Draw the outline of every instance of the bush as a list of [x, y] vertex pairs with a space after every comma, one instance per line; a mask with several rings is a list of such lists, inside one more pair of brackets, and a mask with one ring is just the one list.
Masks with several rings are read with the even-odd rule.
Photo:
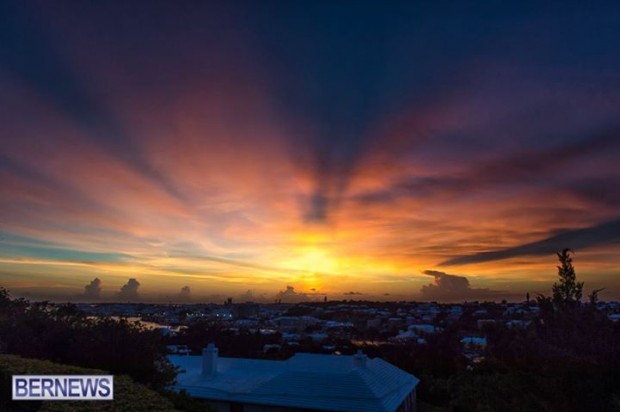
[[60, 364], [47, 361], [32, 359], [25, 359], [15, 355], [0, 355], [0, 410], [5, 411], [75, 412], [172, 412], [176, 411], [171, 402], [154, 391], [140, 384], [134, 382], [131, 378], [122, 375], [114, 376], [114, 401], [11, 401], [11, 376], [18, 374], [66, 374], [87, 375], [108, 374], [108, 372]]

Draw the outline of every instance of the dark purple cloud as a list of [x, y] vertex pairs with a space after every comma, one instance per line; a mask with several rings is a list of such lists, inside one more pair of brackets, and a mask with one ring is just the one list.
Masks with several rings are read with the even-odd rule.
[[[613, 170], [608, 169], [611, 158], [620, 154], [620, 129], [613, 128], [595, 134], [589, 137], [576, 139], [570, 136], [566, 136], [568, 143], [556, 144], [543, 148], [527, 148], [505, 155], [500, 155], [491, 160], [472, 162], [461, 171], [453, 174], [442, 172], [436, 176], [413, 177], [401, 177], [388, 188], [378, 191], [359, 194], [354, 199], [362, 203], [381, 203], [393, 201], [403, 197], [431, 198], [436, 197], [450, 198], [467, 195], [481, 190], [496, 189], [507, 192], [521, 186], [540, 187], [553, 187], [595, 202], [602, 202], [611, 206], [618, 206], [617, 173]], [[597, 170], [598, 178], [578, 177], [578, 170], [591, 162], [598, 162], [601, 170]]]
[[139, 296], [138, 291], [140, 284], [135, 278], [130, 278], [126, 284], [122, 286], [118, 295], [118, 299], [124, 301], [134, 301], [139, 300]]
[[[305, 200], [304, 217], [311, 221], [324, 221], [336, 206], [370, 147], [381, 150], [380, 129], [390, 122], [395, 113], [407, 111], [412, 118], [432, 104], [439, 107], [474, 97], [481, 87], [487, 90], [496, 83], [501, 84], [503, 79], [478, 75], [481, 66], [509, 60], [535, 73], [537, 66], [566, 66], [566, 62], [540, 62], [538, 57], [571, 52], [565, 46], [569, 39], [580, 39], [581, 35], [569, 21], [576, 10], [551, 8], [546, 6], [483, 4], [471, 8], [452, 5], [377, 4], [361, 2], [351, 5], [318, 2], [270, 5], [256, 8], [253, 20], [267, 59], [278, 81], [274, 81], [277, 100], [289, 115], [293, 129], [292, 155], [295, 161], [312, 170], [315, 191]], [[522, 101], [501, 103], [524, 106], [524, 110], [538, 110], [538, 85], [534, 85], [530, 96], [521, 94]], [[466, 147], [486, 147], [484, 141], [467, 138], [466, 134], [479, 131], [466, 131], [449, 139], [452, 146], [462, 141]], [[578, 10], [594, 16], [593, 20], [606, 26], [605, 9]], [[551, 43], [522, 41], [522, 36], [532, 36], [531, 31], [545, 34]], [[550, 15], [554, 15], [554, 25], [540, 25]], [[580, 40], [578, 52], [591, 53]], [[583, 62], [571, 56], [569, 66]], [[540, 119], [524, 119], [536, 127]], [[596, 33], [608, 40], [610, 33]], [[603, 48], [599, 53], [607, 56], [609, 51]], [[415, 132], [409, 137], [415, 140]]]
[[612, 245], [620, 243], [620, 219], [617, 219], [586, 228], [567, 230], [539, 241], [499, 250], [477, 253], [472, 255], [453, 257], [439, 264], [442, 266], [452, 266], [493, 261], [523, 256], [533, 256], [550, 255], [565, 248], [570, 248], [576, 250], [603, 245]]
[[[0, 56], [6, 69], [33, 92], [45, 99], [73, 123], [83, 131], [83, 137], [89, 140], [107, 154], [121, 161], [141, 175], [152, 181], [169, 194], [180, 200], [184, 199], [177, 186], [148, 160], [139, 143], [135, 140], [122, 122], [102, 100], [94, 95], [89, 76], [72, 65], [71, 60], [61, 52], [61, 45], [54, 43], [52, 33], [48, 32], [49, 27], [44, 23], [33, 4], [26, 4], [22, 2], [6, 1], [0, 7]], [[37, 136], [27, 136], [36, 144]], [[57, 137], [57, 143], [70, 144], [63, 142]]]
[[296, 292], [294, 287], [289, 285], [285, 290], [281, 291], [276, 294], [276, 300], [280, 300], [284, 303], [296, 303], [308, 301], [310, 300], [308, 294], [301, 292]]
[[423, 299], [437, 301], [458, 301], [473, 300], [496, 299], [507, 294], [489, 289], [471, 288], [469, 281], [466, 277], [434, 270], [426, 270], [421, 273], [432, 276], [436, 279], [433, 284], [422, 286], [420, 292]]
[[100, 299], [101, 295], [102, 287], [102, 281], [98, 278], [93, 279], [89, 284], [84, 287], [85, 291], [84, 292], [84, 297], [87, 299], [96, 299], [94, 300]]
[[189, 286], [183, 286], [180, 290], [178, 297], [179, 300], [185, 302], [191, 300], [192, 295], [191, 292], [191, 287]]

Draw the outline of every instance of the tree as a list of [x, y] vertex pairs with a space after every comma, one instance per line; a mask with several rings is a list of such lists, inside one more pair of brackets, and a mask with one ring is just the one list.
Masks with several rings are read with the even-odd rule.
[[581, 303], [582, 293], [584, 282], [576, 282], [576, 275], [573, 267], [571, 254], [575, 253], [570, 249], [567, 248], [557, 253], [558, 258], [560, 262], [558, 269], [559, 282], [553, 284], [552, 288], [553, 296], [553, 302], [558, 306], [564, 307], [567, 306], [576, 306]]
[[599, 288], [601, 289], [596, 289], [591, 292], [588, 296], [589, 301], [591, 306], [595, 306], [598, 303], [599, 299], [598, 294], [602, 291], [606, 289], [604, 288]]
[[54, 305], [47, 302], [31, 302], [21, 299], [12, 299], [7, 290], [0, 286], [0, 350], [31, 358], [45, 359], [67, 364], [106, 370], [114, 374], [127, 374], [138, 382], [146, 384], [155, 389], [162, 389], [170, 385], [176, 377], [176, 370], [166, 358], [166, 343], [161, 333], [156, 330], [148, 330], [143, 326], [129, 322], [123, 318], [119, 321], [110, 318], [90, 319], [73, 304]]

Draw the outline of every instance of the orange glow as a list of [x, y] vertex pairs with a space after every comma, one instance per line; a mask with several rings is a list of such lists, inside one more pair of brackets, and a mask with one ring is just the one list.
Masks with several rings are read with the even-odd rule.
[[[198, 302], [248, 293], [269, 302], [288, 285], [300, 294], [325, 293], [334, 298], [420, 299], [421, 289], [435, 280], [424, 271], [441, 271], [467, 278], [471, 288], [510, 293], [517, 300], [528, 291], [546, 293], [556, 277], [554, 254], [525, 253], [500, 260], [441, 266], [451, 258], [520, 247], [569, 231], [578, 231], [618, 219], [616, 131], [604, 132], [618, 117], [612, 88], [600, 82], [616, 82], [607, 72], [583, 72], [564, 63], [556, 67], [522, 67], [517, 59], [475, 47], [473, 61], [441, 61], [469, 53], [437, 53], [416, 37], [442, 24], [412, 24], [370, 44], [360, 40], [350, 46], [386, 46], [385, 55], [342, 45], [328, 53], [330, 35], [342, 32], [340, 41], [360, 39], [347, 33], [347, 23], [315, 44], [308, 33], [309, 48], [289, 44], [292, 56], [271, 56], [261, 49], [262, 40], [251, 33], [253, 25], [235, 16], [219, 21], [218, 6], [205, 4], [210, 13], [189, 13], [176, 24], [160, 24], [181, 11], [162, 13], [160, 22], [138, 12], [101, 13], [98, 6], [65, 9], [42, 3], [31, 23], [44, 22], [29, 38], [7, 35], [18, 62], [0, 70], [0, 140], [0, 286], [28, 291], [28, 286], [66, 288], [66, 297], [76, 297], [93, 278], [98, 277], [109, 300], [129, 278], [138, 278], [142, 295], [165, 301], [187, 285]], [[576, 248], [575, 266], [587, 289], [605, 287], [604, 298], [620, 297], [620, 244], [587, 239], [592, 245]], [[100, 16], [117, 16], [129, 19], [112, 31]], [[520, 22], [500, 36], [506, 43], [526, 26]], [[572, 90], [571, 81], [555, 81], [556, 75], [584, 84]], [[461, 37], [444, 30], [446, 44]], [[304, 64], [309, 55], [329, 60]], [[137, 16], [145, 24], [134, 24], [123, 26]], [[400, 55], [416, 67], [399, 64]], [[28, 46], [38, 32], [46, 36]], [[389, 77], [375, 79], [386, 68]], [[338, 73], [327, 81], [333, 67]], [[219, 24], [205, 23], [207, 16]]]

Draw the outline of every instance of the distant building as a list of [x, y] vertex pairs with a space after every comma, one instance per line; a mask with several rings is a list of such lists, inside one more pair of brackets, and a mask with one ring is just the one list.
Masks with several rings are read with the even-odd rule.
[[258, 317], [260, 310], [260, 304], [251, 302], [245, 302], [247, 303], [236, 304], [232, 306], [232, 314], [235, 319], [253, 319]]
[[167, 348], [168, 352], [172, 354], [183, 355], [188, 355], [192, 352], [191, 351], [186, 345], [168, 345]]
[[468, 349], [473, 349], [482, 350], [486, 348], [487, 344], [487, 339], [484, 337], [478, 337], [468, 336], [463, 338], [462, 337], [461, 342], [467, 350]]
[[212, 319], [231, 320], [233, 319], [233, 315], [232, 310], [230, 307], [220, 307], [222, 308], [217, 308], [211, 311], [210, 316]]
[[403, 319], [398, 317], [392, 317], [388, 319], [387, 324], [388, 322], [388, 327], [393, 328], [397, 328], [403, 325]]
[[487, 326], [495, 325], [497, 323], [495, 319], [480, 319], [478, 320], [477, 321], [477, 325], [478, 329], [482, 329]]
[[408, 327], [408, 330], [413, 332], [416, 333], [420, 333], [428, 335], [433, 334], [434, 334], [440, 331], [440, 328], [437, 327], [433, 325], [427, 324], [413, 324]]
[[417, 334], [414, 332], [409, 330], [400, 333], [394, 337], [390, 337], [389, 340], [390, 342], [399, 343], [403, 343], [412, 341], [416, 341], [418, 338]]
[[366, 323], [366, 327], [371, 328], [380, 328], [382, 323], [382, 319], [380, 318], [374, 318], [372, 319], [368, 319]]
[[314, 317], [308, 316], [283, 316], [275, 319], [276, 324], [281, 331], [294, 332], [300, 332], [305, 330], [309, 326], [320, 324], [321, 322], [320, 320]]
[[174, 390], [185, 390], [191, 396], [208, 400], [217, 412], [294, 412], [327, 411], [358, 412], [414, 412], [416, 408], [416, 387], [419, 381], [416, 377], [379, 358], [369, 359], [361, 352], [352, 356], [343, 356], [299, 353], [285, 361], [229, 358], [220, 358], [216, 347], [211, 344], [203, 350], [203, 356], [169, 356], [170, 361], [181, 369]]

